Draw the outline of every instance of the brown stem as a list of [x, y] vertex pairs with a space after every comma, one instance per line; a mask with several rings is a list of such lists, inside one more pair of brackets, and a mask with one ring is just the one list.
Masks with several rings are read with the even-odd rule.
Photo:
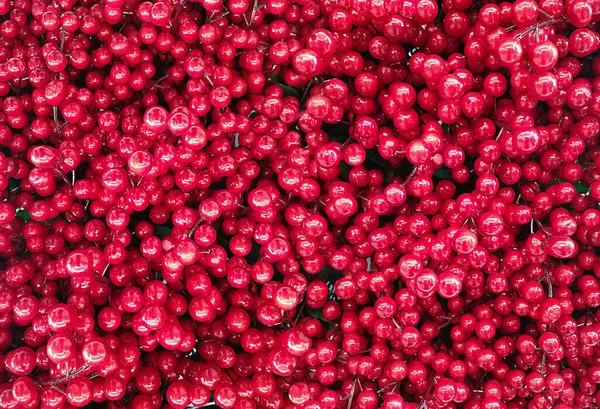
[[54, 384], [50, 384], [51, 387], [56, 390], [63, 395], [67, 396], [66, 395], [66, 391]]
[[58, 118], [58, 108], [59, 107], [55, 106], [53, 108], [53, 117], [55, 124], [56, 130], [61, 140], [62, 140], [63, 137], [62, 136], [61, 129]]
[[295, 321], [295, 323], [296, 325], [303, 311], [306, 304], [303, 299], [301, 302], [300, 308], [296, 314]]
[[67, 185], [72, 186], [72, 184], [75, 182], [71, 183], [71, 182], [68, 178], [66, 174], [60, 169], [57, 166], [55, 169], [61, 176], [63, 180]]
[[357, 378], [355, 378], [354, 381], [352, 388], [347, 406], [347, 409], [351, 409], [352, 404], [356, 388]]
[[516, 36], [515, 38], [516, 40], [520, 40], [525, 36], [530, 33], [541, 28], [551, 26], [558, 22], [559, 20], [552, 18], [552, 19], [545, 21], [539, 23], [533, 26], [528, 28], [521, 33]]
[[546, 267], [545, 266], [543, 267], [545, 271], [546, 272], [545, 277], [547, 281], [548, 289], [548, 295], [551, 299], [553, 296], [553, 287], [552, 285], [550, 276], [548, 271]]
[[211, 86], [212, 87], [214, 88], [214, 84], [206, 72], [205, 71], [204, 76]]
[[53, 387], [57, 384], [59, 384], [74, 378], [78, 376], [89, 368], [91, 366], [88, 364], [84, 364], [84, 365], [75, 371], [69, 373], [68, 366], [67, 369], [67, 374], [63, 376], [59, 377], [56, 378], [44, 384], [47, 384]]
[[107, 272], [109, 268], [112, 265], [109, 263], [108, 262], [104, 269], [101, 275], [103, 278], [104, 276]]
[[250, 18], [250, 22], [249, 20], [250, 25], [253, 24], [253, 23], [255, 16], [258, 4], [258, 0], [255, 0], [254, 3]]
[[60, 28], [61, 36], [60, 49], [61, 53], [64, 49], [65, 42], [66, 32], [64, 28]]
[[535, 221], [539, 228], [543, 233], [545, 235], [549, 237], [551, 236], [545, 229], [543, 225], [539, 220], [534, 218], [533, 220]]
[[542, 356], [541, 363], [540, 373], [543, 375], [545, 375], [546, 353], [544, 352]]
[[396, 322], [398, 321], [396, 321], [394, 316], [391, 317], [393, 322], [397, 329], [402, 330], [402, 327]]
[[417, 172], [418, 171], [418, 167], [415, 166], [411, 172], [407, 177], [406, 179], [402, 184], [404, 187], [410, 182]]
[[150, 89], [155, 88], [153, 87], [158, 87], [160, 83], [168, 78], [168, 75], [164, 75], [155, 81], [149, 88]]

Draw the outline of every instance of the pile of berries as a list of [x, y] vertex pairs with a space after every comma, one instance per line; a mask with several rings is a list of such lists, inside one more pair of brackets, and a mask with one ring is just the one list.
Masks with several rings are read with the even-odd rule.
[[216, 0], [0, 0], [0, 409], [175, 409], [212, 407], [226, 409], [589, 409], [600, 407], [600, 37], [600, 0]]

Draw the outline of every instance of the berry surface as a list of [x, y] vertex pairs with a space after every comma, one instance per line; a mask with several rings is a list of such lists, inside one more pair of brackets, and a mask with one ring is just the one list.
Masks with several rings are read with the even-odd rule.
[[26, 409], [598, 409], [600, 399], [600, 0], [0, 0], [0, 409]]

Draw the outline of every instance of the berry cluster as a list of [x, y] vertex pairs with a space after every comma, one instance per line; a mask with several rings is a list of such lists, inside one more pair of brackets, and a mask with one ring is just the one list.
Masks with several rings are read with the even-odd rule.
[[62, 409], [79, 408], [178, 409], [216, 406], [223, 409], [594, 409], [600, 405], [600, 67], [600, 0], [242, 0], [0, 0], [0, 409]]

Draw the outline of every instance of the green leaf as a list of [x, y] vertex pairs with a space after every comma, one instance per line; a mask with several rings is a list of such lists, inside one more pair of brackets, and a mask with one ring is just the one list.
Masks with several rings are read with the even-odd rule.
[[257, 243], [253, 241], [252, 249], [250, 253], [246, 256], [246, 259], [250, 261], [252, 263], [254, 263], [260, 260], [261, 256], [260, 251], [261, 246]]
[[[574, 184], [577, 193], [586, 195], [588, 194], [590, 189], [579, 182], [578, 182]], [[546, 189], [552, 185], [556, 185], [565, 182], [565, 180], [556, 180], [542, 186]]]
[[284, 96], [293, 96], [299, 99], [303, 96], [301, 91], [297, 89], [287, 85], [282, 82], [278, 74], [275, 74], [271, 79], [272, 82], [277, 85], [281, 86], [284, 92]]
[[23, 209], [16, 212], [16, 216], [23, 218], [26, 221], [31, 221], [31, 217], [28, 211]]
[[[370, 149], [366, 151], [366, 156], [365, 165], [369, 165], [369, 164], [373, 166], [373, 168], [378, 169], [385, 169], [389, 168], [389, 165], [385, 159], [384, 160], [376, 149]], [[371, 167], [367, 166], [367, 168], [371, 169]]]
[[284, 93], [284, 96], [291, 96], [295, 97], [299, 99], [302, 97], [302, 93], [297, 89], [286, 85], [280, 85], [283, 89]]
[[20, 180], [15, 178], [9, 178], [8, 181], [8, 191], [11, 192], [17, 192], [21, 191]]
[[435, 170], [434, 175], [436, 177], [443, 180], [452, 180], [452, 174], [450, 169], [445, 166], [443, 166], [438, 169]]
[[154, 227], [154, 233], [157, 237], [162, 238], [171, 234], [172, 229], [171, 228], [164, 225], [157, 225], [155, 226]]
[[326, 265], [317, 275], [325, 281], [327, 281], [332, 269], [329, 265]]
[[310, 308], [307, 307], [305, 310], [307, 314], [313, 318], [317, 319], [321, 321], [326, 321], [322, 314], [322, 312], [320, 309], [316, 309]]
[[327, 331], [331, 331], [334, 327], [333, 322], [330, 321], [324, 318], [322, 314], [322, 310], [320, 309], [305, 308], [305, 311], [307, 315], [322, 322], [325, 327]]
[[[32, 220], [30, 214], [27, 210], [23, 209], [16, 211], [16, 216], [23, 218], [26, 222]], [[55, 221], [60, 220], [65, 218], [61, 216], [52, 219], [46, 220], [46, 223], [52, 223]]]
[[576, 189], [577, 193], [582, 194], [588, 194], [590, 189], [579, 182], [574, 185]]

